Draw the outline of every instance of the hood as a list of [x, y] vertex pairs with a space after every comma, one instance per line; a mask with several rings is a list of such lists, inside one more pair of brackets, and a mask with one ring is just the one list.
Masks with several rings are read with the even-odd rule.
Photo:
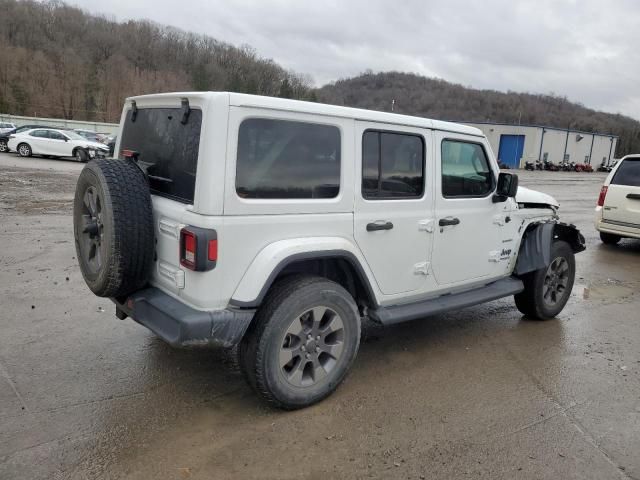
[[547, 204], [557, 208], [559, 207], [559, 203], [551, 196], [547, 194], [519, 186], [517, 191], [516, 198], [517, 203], [524, 203]]
[[87, 141], [81, 142], [85, 144], [85, 146], [97, 149], [103, 149], [101, 150], [108, 149], [108, 146], [105, 146], [107, 145], [98, 142], [94, 142], [86, 140]]

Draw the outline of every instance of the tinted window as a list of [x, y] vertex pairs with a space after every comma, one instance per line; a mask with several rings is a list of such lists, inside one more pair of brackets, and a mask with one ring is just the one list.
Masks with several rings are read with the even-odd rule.
[[50, 139], [59, 140], [65, 140], [66, 138], [64, 135], [58, 132], [53, 131], [49, 131], [49, 135], [48, 135]]
[[636, 159], [628, 159], [624, 160], [617, 170], [615, 175], [610, 184], [618, 185], [633, 186], [640, 186], [640, 158]]
[[443, 140], [442, 145], [442, 192], [445, 197], [472, 197], [488, 195], [494, 189], [494, 177], [484, 150], [482, 146], [478, 144], [453, 140]]
[[34, 130], [36, 131], [32, 131], [29, 135], [33, 137], [44, 138], [48, 138], [48, 131], [46, 130]]
[[307, 198], [333, 198], [338, 195], [340, 184], [340, 130], [334, 126], [268, 119], [247, 119], [240, 124], [239, 132], [236, 174], [236, 191], [241, 198], [273, 198], [284, 199]]
[[422, 137], [416, 135], [375, 131], [368, 130], [363, 134], [362, 161], [362, 194], [364, 198], [371, 199], [413, 198], [422, 196], [424, 189], [424, 143]]
[[138, 153], [138, 162], [147, 173], [152, 193], [172, 198], [187, 203], [193, 203], [202, 118], [202, 111], [192, 108], [186, 124], [181, 123], [184, 111], [180, 108], [156, 108], [142, 109], [138, 108], [135, 121], [131, 121], [131, 109], [127, 113], [120, 146], [122, 150], [132, 150]]

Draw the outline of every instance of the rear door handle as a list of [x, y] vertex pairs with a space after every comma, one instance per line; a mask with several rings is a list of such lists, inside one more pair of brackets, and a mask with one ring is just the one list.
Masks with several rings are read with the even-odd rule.
[[384, 230], [391, 230], [393, 227], [393, 223], [388, 221], [383, 221], [379, 222], [376, 222], [367, 224], [366, 229], [368, 232]]
[[460, 220], [458, 218], [448, 217], [439, 220], [439, 226], [454, 226], [460, 224]]
[[630, 193], [625, 197], [629, 199], [640, 200], [640, 194], [636, 194]]

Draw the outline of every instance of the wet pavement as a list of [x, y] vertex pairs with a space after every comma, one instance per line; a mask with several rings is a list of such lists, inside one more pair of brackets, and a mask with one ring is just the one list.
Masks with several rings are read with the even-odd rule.
[[333, 396], [313, 407], [297, 412], [281, 412], [264, 406], [244, 383], [230, 352], [199, 349], [173, 350], [131, 320], [117, 321], [109, 301], [94, 297], [85, 286], [76, 265], [70, 213], [75, 179], [82, 166], [74, 162], [22, 159], [0, 153], [0, 479], [82, 479], [95, 478], [170, 479], [485, 478], [526, 479], [533, 478], [640, 479], [640, 241], [623, 240], [617, 247], [602, 246], [592, 226], [592, 212], [604, 174], [520, 171], [521, 184], [551, 194], [561, 202], [561, 219], [577, 224], [587, 239], [588, 250], [577, 256], [578, 278], [573, 298], [558, 318], [547, 322], [524, 321], [509, 299], [390, 328], [366, 325], [362, 347], [351, 374]]

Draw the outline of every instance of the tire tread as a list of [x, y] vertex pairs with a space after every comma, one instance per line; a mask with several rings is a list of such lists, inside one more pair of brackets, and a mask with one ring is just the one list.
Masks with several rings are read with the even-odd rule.
[[[111, 209], [112, 223], [107, 233], [111, 238], [111, 248], [103, 265], [106, 270], [104, 277], [92, 290], [97, 295], [103, 297], [117, 297], [126, 295], [144, 286], [148, 280], [148, 273], [152, 263], [155, 249], [153, 215], [150, 193], [147, 181], [140, 169], [130, 162], [116, 159], [100, 159], [89, 162], [80, 175], [95, 175], [100, 183], [105, 195], [103, 209]], [[77, 190], [74, 208], [81, 208], [83, 200], [81, 193]]]

